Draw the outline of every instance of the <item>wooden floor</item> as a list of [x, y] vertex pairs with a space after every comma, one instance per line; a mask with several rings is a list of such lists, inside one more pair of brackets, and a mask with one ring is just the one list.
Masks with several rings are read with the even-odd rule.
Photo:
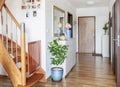
[[[116, 87], [115, 77], [114, 76], [112, 72], [111, 66], [109, 60], [109, 58], [104, 58], [92, 56], [91, 54], [80, 54], [78, 58], [77, 59], [77, 63], [76, 65], [72, 70], [67, 77], [68, 78], [64, 78], [61, 82], [52, 82], [49, 78], [47, 83], [39, 83], [39, 82], [37, 83], [33, 86], [31, 87]], [[12, 85], [9, 79], [5, 77], [0, 77], [0, 87], [12, 87]]]

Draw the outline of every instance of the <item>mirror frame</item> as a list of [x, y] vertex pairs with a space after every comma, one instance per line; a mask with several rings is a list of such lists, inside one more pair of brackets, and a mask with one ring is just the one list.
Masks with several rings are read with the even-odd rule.
[[54, 5], [53, 8], [53, 37], [58, 37], [57, 33], [55, 33], [56, 28], [55, 30], [54, 28], [55, 24], [54, 26], [55, 22], [54, 17], [54, 9], [55, 9], [61, 12], [62, 14], [63, 12], [64, 18], [61, 17], [60, 20], [61, 21], [63, 22], [63, 27], [65, 24], [65, 11], [62, 9]]

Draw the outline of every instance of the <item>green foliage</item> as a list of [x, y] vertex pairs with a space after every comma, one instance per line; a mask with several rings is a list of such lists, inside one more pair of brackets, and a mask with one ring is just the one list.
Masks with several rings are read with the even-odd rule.
[[103, 29], [105, 32], [106, 35], [106, 31], [108, 30], [108, 23], [109, 22], [105, 23]]
[[60, 36], [65, 36], [65, 34], [64, 33], [60, 33]]
[[53, 65], [61, 65], [64, 61], [67, 56], [67, 52], [68, 48], [66, 45], [63, 45], [59, 44], [57, 39], [56, 39], [49, 43], [49, 47], [48, 45], [51, 55], [52, 55], [51, 62]]

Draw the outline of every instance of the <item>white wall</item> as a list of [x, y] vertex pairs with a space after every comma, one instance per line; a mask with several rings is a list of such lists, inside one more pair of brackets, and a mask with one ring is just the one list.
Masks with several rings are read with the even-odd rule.
[[[109, 11], [108, 7], [99, 7], [95, 8], [78, 8], [76, 13], [77, 17], [76, 21], [77, 19], [77, 24], [78, 22], [78, 17], [87, 16], [95, 16], [96, 20], [96, 25], [95, 29], [96, 27], [95, 33], [96, 31], [96, 43], [95, 41], [96, 45], [96, 50], [95, 48], [96, 52], [96, 53], [101, 54], [101, 43], [102, 39], [101, 41], [102, 36], [104, 33], [103, 29], [102, 29], [105, 23], [108, 21]], [[78, 33], [77, 36], [78, 38]]]
[[112, 8], [116, 0], [110, 0], [109, 7], [109, 11], [112, 12]]
[[[61, 9], [65, 11], [65, 17], [67, 22], [67, 12], [71, 12], [69, 13], [73, 14], [73, 21], [77, 20], [76, 19], [76, 9], [68, 2], [64, 0], [46, 0], [46, 44], [47, 42], [46, 47], [46, 54], [47, 58], [46, 56], [47, 60], [46, 58], [47, 65], [46, 63], [47, 77], [51, 76], [50, 75], [50, 70], [51, 66], [50, 57], [49, 51], [47, 45], [48, 47], [48, 42], [50, 42], [53, 38], [53, 32], [52, 34], [53, 30], [52, 31], [53, 27], [53, 25], [52, 27], [53, 23], [52, 20], [53, 22], [53, 7], [54, 5]], [[75, 25], [74, 23], [73, 30], [73, 37], [76, 38], [76, 30]], [[75, 45], [75, 41], [74, 44], [72, 45]]]
[[[21, 7], [21, 1], [23, 0], [6, 0], [6, 3], [8, 7], [11, 11], [12, 13], [19, 23], [20, 23], [24, 22], [26, 25], [27, 41], [28, 42], [39, 40], [41, 40], [41, 60], [42, 58], [41, 63], [42, 68], [46, 71], [46, 37], [45, 33], [46, 35], [45, 22], [45, 0], [41, 0], [41, 4], [40, 9], [36, 9], [37, 11], [37, 17], [33, 17], [32, 14], [33, 10], [22, 10]], [[26, 18], [26, 12], [31, 12], [30, 15], [30, 17], [28, 18]], [[0, 73], [2, 73], [1, 69], [0, 71], [1, 71]]]
[[[42, 66], [42, 67], [46, 72], [46, 78], [50, 76], [50, 67], [51, 69], [50, 60], [50, 54], [48, 48], [48, 44], [53, 38], [53, 33], [52, 35], [53, 29], [52, 31], [53, 25], [52, 27], [53, 23], [53, 5], [54, 5], [62, 9], [66, 12], [66, 21], [67, 19], [67, 12], [71, 12], [69, 13], [73, 14], [73, 21], [77, 20], [76, 19], [76, 11], [69, 2], [62, 0], [41, 0], [41, 4], [40, 9], [37, 10], [37, 17], [32, 17], [32, 12], [31, 14], [32, 10], [21, 10], [21, 3], [23, 3], [19, 0], [6, 0], [6, 3], [8, 7], [11, 11], [12, 13], [18, 21], [19, 23], [24, 22], [25, 22], [26, 26], [27, 40], [27, 42], [35, 41], [37, 40], [41, 40], [41, 56], [42, 62], [41, 60]], [[75, 34], [76, 36], [75, 32], [76, 32], [75, 28], [75, 24], [74, 23], [73, 30], [73, 36], [75, 40]], [[30, 17], [28, 18], [25, 17], [26, 12], [30, 12]], [[72, 44], [75, 45], [75, 44], [76, 43]]]

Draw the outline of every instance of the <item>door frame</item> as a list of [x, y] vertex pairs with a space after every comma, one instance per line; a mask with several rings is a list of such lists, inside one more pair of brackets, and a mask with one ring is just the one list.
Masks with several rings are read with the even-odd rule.
[[[86, 18], [93, 17], [94, 19], [94, 53], [91, 54], [96, 54], [96, 17], [94, 16], [78, 16], [78, 48], [79, 48], [79, 18]], [[78, 49], [78, 53], [79, 53], [79, 49]]]
[[[119, 43], [120, 45], [120, 42], [118, 42], [114, 41], [114, 51], [113, 49], [111, 50], [115, 53], [111, 56], [113, 56], [113, 63], [112, 61], [113, 66], [113, 70], [115, 73], [116, 80], [117, 84], [117, 87], [120, 87], [120, 61], [119, 63], [120, 59], [120, 53], [119, 55], [120, 50], [120, 46], [115, 43]], [[116, 2], [114, 3], [112, 11], [114, 15], [111, 16], [114, 17], [113, 24], [114, 22], [114, 27], [112, 24], [114, 32], [111, 32], [114, 34], [114, 38], [112, 39], [119, 39], [120, 41], [120, 38], [118, 38], [118, 35], [120, 35], [120, 23], [119, 25], [120, 19], [120, 10], [119, 12], [120, 8], [119, 9], [120, 6], [120, 0], [116, 0]]]

